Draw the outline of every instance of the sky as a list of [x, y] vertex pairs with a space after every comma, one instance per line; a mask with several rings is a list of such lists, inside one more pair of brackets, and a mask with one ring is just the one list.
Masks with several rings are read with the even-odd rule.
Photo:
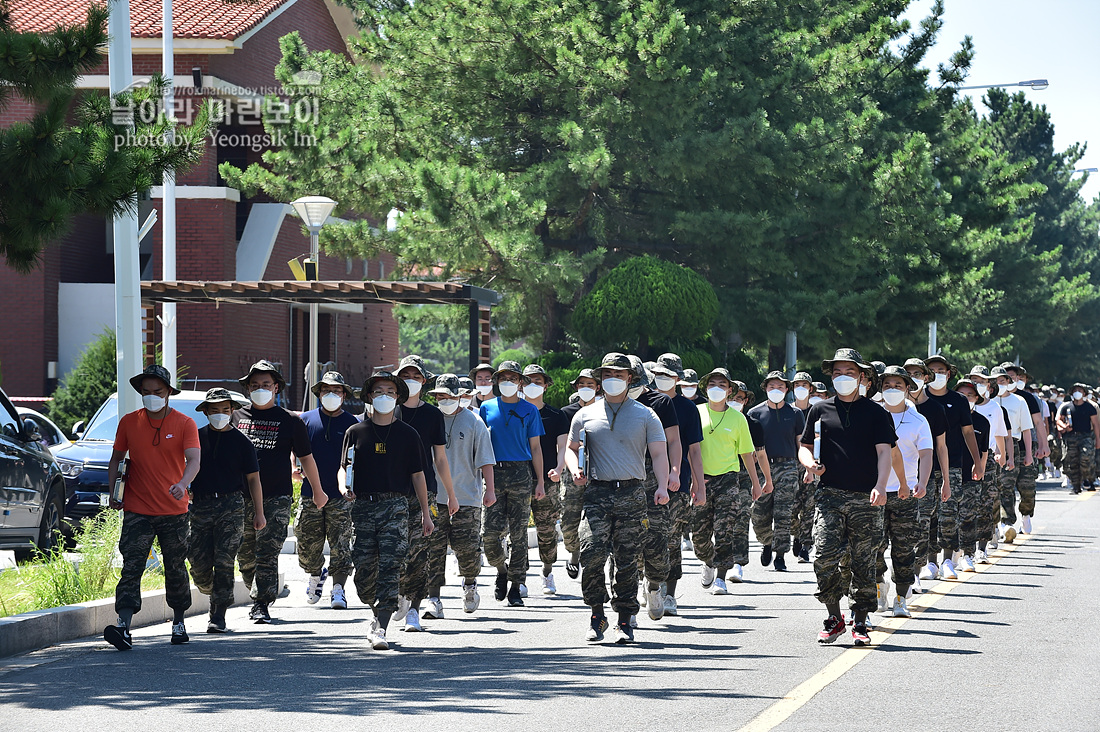
[[[1100, 167], [1100, 45], [1094, 37], [1100, 27], [1100, 0], [945, 0], [944, 25], [937, 44], [926, 57], [925, 65], [934, 71], [939, 62], [946, 63], [966, 35], [973, 37], [975, 53], [967, 85], [992, 85], [1044, 78], [1049, 80], [1050, 87], [1044, 91], [1023, 90], [1035, 104], [1045, 105], [1055, 125], [1055, 149], [1062, 150], [1077, 142], [1090, 144], [1077, 168]], [[929, 14], [934, 0], [914, 0], [905, 16], [915, 23]], [[1082, 197], [1090, 201], [1100, 195], [1100, 173], [1092, 173], [1081, 191]], [[975, 105], [980, 114], [988, 111], [980, 102], [982, 90], [967, 92], [974, 95]], [[929, 83], [939, 83], [934, 74]]]

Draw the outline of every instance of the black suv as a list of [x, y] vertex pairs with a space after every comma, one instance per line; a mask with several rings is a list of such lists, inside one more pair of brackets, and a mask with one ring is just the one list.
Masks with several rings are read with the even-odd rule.
[[0, 549], [14, 549], [18, 555], [27, 556], [34, 547], [47, 552], [54, 546], [61, 528], [65, 487], [61, 472], [50, 451], [42, 445], [38, 427], [32, 419], [20, 420], [17, 410], [0, 389], [0, 509]]

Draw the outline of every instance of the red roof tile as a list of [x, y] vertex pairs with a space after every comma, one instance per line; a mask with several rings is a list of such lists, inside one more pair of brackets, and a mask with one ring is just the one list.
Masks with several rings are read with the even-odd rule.
[[[222, 0], [173, 0], [173, 36], [177, 38], [216, 39], [230, 40], [239, 37], [257, 25], [273, 11], [292, 0], [254, 0], [250, 2], [226, 2]], [[11, 0], [9, 5], [14, 29], [26, 32], [44, 32], [52, 30], [59, 25], [73, 25], [83, 23], [90, 0]], [[162, 38], [162, 0], [130, 0], [132, 37]]]

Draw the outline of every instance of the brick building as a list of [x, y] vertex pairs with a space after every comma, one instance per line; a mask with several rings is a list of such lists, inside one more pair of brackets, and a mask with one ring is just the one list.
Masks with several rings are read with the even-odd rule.
[[[177, 105], [206, 94], [226, 99], [237, 112], [217, 130], [237, 138], [237, 146], [210, 145], [202, 162], [177, 178], [177, 280], [291, 280], [287, 261], [309, 253], [309, 239], [287, 204], [260, 197], [250, 198], [224, 184], [216, 169], [226, 160], [242, 167], [261, 158], [240, 135], [262, 134], [257, 105], [264, 91], [278, 86], [273, 70], [280, 59], [279, 38], [296, 29], [310, 49], [348, 53], [344, 39], [356, 31], [349, 11], [329, 0], [259, 0], [254, 4], [226, 3], [221, 0], [176, 0], [174, 4], [174, 58]], [[114, 327], [111, 221], [86, 215], [77, 220], [68, 235], [47, 249], [41, 267], [23, 276], [0, 264], [0, 310], [4, 315], [5, 338], [0, 341], [0, 368], [6, 393], [15, 396], [49, 395], [83, 348], [103, 326]], [[301, 407], [308, 340], [307, 307], [287, 304], [180, 304], [177, 311], [179, 365], [186, 368], [185, 388], [205, 389], [217, 382], [238, 378], [255, 359], [264, 358], [280, 363], [290, 384], [290, 405]], [[398, 361], [397, 327], [390, 305], [322, 305], [319, 320], [319, 361], [332, 361], [354, 383], [361, 383], [372, 367]], [[161, 71], [161, 0], [131, 0], [134, 80]], [[11, 0], [12, 24], [21, 31], [46, 31], [59, 24], [82, 23], [88, 0]], [[347, 260], [321, 255], [318, 278], [328, 280], [383, 279], [392, 269], [392, 259]], [[161, 225], [159, 221], [140, 244], [141, 280], [161, 279]], [[107, 62], [79, 81], [80, 90], [108, 90]], [[32, 110], [16, 97], [2, 112], [0, 125], [27, 119]], [[146, 349], [148, 358], [161, 335], [154, 309], [147, 311]], [[162, 190], [158, 186], [141, 206], [139, 221], [161, 206]], [[254, 125], [246, 115], [249, 107], [258, 111]], [[195, 89], [196, 70], [201, 73], [201, 90]]]

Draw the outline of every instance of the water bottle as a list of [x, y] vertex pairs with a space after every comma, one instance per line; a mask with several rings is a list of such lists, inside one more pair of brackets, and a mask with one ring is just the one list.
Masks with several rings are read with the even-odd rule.
[[353, 472], [355, 452], [355, 446], [349, 446], [347, 456], [348, 464], [345, 470], [345, 487], [348, 492], [354, 492], [354, 477]]
[[815, 422], [814, 434], [815, 434], [813, 446], [813, 455], [816, 462], [820, 463], [821, 455], [821, 426], [820, 421]]

